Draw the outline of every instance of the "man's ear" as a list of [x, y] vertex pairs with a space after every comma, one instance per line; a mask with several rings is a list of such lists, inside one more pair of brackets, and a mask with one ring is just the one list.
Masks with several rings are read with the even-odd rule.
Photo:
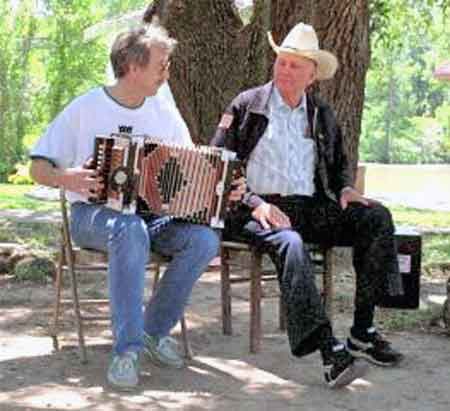
[[308, 87], [312, 86], [315, 81], [316, 81], [317, 75], [317, 67], [311, 74], [310, 78], [308, 82], [308, 86], [306, 87]]
[[134, 78], [138, 70], [138, 65], [134, 63], [129, 63], [128, 65], [128, 69], [127, 74], [133, 78]]

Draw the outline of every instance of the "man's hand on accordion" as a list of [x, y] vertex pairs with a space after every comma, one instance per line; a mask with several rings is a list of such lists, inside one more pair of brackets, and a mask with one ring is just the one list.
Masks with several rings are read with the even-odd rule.
[[65, 170], [64, 175], [64, 188], [68, 191], [76, 192], [82, 195], [87, 198], [93, 198], [95, 199], [102, 190], [104, 186], [103, 178], [97, 176], [97, 170], [88, 169], [83, 167], [77, 167], [75, 168], [69, 168]]

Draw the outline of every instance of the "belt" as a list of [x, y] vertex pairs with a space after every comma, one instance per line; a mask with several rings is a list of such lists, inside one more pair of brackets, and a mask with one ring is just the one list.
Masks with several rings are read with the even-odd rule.
[[304, 201], [310, 199], [312, 199], [312, 196], [302, 195], [293, 194], [293, 195], [270, 194], [269, 194], [263, 194], [259, 195], [262, 199], [270, 203], [271, 202], [293, 202]]

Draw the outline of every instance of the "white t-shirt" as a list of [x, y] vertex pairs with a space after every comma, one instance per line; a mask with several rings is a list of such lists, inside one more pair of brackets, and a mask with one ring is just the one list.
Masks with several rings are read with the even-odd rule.
[[[33, 148], [30, 154], [30, 158], [46, 158], [60, 168], [68, 168], [80, 166], [93, 155], [95, 136], [100, 134], [105, 135], [122, 131], [133, 134], [145, 134], [153, 137], [157, 137], [167, 142], [183, 145], [192, 145], [192, 141], [187, 127], [176, 107], [160, 96], [148, 97], [141, 107], [131, 109], [123, 106], [115, 101], [101, 88], [96, 88], [74, 99], [53, 121]], [[70, 202], [85, 200], [80, 194], [68, 192], [67, 197]]]

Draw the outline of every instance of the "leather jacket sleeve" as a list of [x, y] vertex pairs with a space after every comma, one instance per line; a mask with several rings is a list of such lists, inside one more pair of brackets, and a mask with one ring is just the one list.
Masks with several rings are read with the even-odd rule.
[[[236, 152], [239, 160], [243, 162], [244, 176], [245, 174], [245, 167], [247, 159], [244, 154], [245, 150], [246, 137], [240, 131], [246, 112], [245, 106], [242, 101], [242, 95], [238, 95], [231, 103], [224, 112], [215, 132], [214, 136], [211, 141], [210, 145], [219, 147], [223, 147], [229, 150]], [[249, 187], [247, 187], [247, 191], [242, 198], [242, 203], [252, 209], [257, 207], [264, 201], [258, 195], [250, 191]]]
[[353, 180], [350, 165], [344, 144], [344, 140], [341, 128], [337, 122], [335, 115], [332, 109], [328, 106], [324, 111], [323, 115], [323, 124], [326, 130], [325, 130], [332, 142], [326, 149], [325, 155], [327, 158], [327, 172], [329, 188], [332, 190], [338, 199], [343, 188], [348, 186], [353, 187]]

